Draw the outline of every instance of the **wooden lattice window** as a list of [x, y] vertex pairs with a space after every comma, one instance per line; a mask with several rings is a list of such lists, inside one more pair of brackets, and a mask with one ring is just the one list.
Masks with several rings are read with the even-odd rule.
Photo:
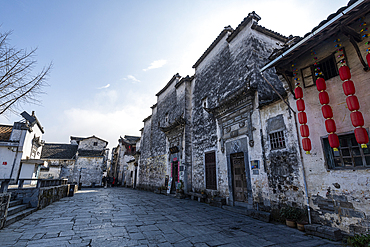
[[328, 138], [322, 138], [327, 166], [330, 169], [345, 169], [366, 168], [370, 168], [370, 147], [365, 148], [361, 148], [361, 147], [357, 142], [354, 134], [346, 134], [342, 135], [338, 135], [340, 143], [339, 151], [333, 151], [329, 144]]
[[214, 151], [205, 154], [205, 166], [206, 184], [206, 189], [208, 189], [217, 190], [216, 173], [216, 160], [215, 153]]

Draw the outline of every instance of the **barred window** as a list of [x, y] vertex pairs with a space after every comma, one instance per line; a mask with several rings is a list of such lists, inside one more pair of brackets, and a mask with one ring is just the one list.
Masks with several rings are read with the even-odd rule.
[[283, 131], [279, 131], [277, 132], [271, 133], [269, 134], [270, 140], [270, 145], [272, 150], [277, 149], [284, 148], [286, 147], [284, 133]]
[[366, 168], [370, 168], [370, 147], [362, 148], [357, 142], [354, 134], [346, 134], [342, 135], [338, 135], [340, 143], [340, 146], [337, 151], [333, 151], [329, 144], [328, 138], [322, 138], [326, 162], [329, 169], [345, 169]]

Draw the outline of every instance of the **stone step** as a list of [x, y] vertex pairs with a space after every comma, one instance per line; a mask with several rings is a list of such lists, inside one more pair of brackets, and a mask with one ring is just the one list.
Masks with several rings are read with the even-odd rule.
[[268, 222], [270, 221], [270, 213], [262, 211], [258, 211], [254, 209], [249, 209], [244, 207], [234, 206], [235, 207], [231, 206], [223, 205], [225, 206], [222, 206], [223, 209], [237, 213], [243, 214], [261, 221]]
[[12, 200], [11, 202], [10, 200], [9, 207], [9, 208], [12, 207], [19, 205], [23, 204], [22, 203], [22, 200]]
[[8, 214], [6, 215], [10, 216], [18, 213], [19, 212], [24, 210], [27, 209], [27, 205], [25, 204], [20, 204], [22, 205], [18, 205], [11, 207], [8, 208]]
[[9, 216], [7, 216], [5, 226], [7, 226], [18, 221], [23, 218], [31, 214], [36, 211], [37, 211], [37, 208], [29, 208], [24, 210], [20, 212], [19, 212], [16, 214]]

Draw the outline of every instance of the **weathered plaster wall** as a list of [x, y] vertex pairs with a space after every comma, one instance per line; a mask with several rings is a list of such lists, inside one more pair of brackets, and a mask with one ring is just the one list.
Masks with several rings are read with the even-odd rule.
[[[327, 169], [324, 156], [321, 138], [328, 135], [325, 128], [325, 120], [322, 115], [321, 108], [318, 97], [318, 92], [315, 85], [307, 88], [303, 88], [304, 93], [304, 97], [312, 147], [311, 155], [304, 155], [304, 161], [310, 200], [310, 205], [313, 210], [313, 220], [319, 222], [337, 227], [348, 232], [362, 232], [370, 228], [370, 177], [369, 179], [370, 171], [369, 167], [362, 169], [353, 169], [335, 170]], [[321, 45], [314, 47], [319, 61], [338, 49], [333, 46], [333, 39], [339, 38], [348, 58], [348, 64], [351, 70], [352, 78], [356, 88], [356, 95], [360, 102], [360, 110], [363, 114], [365, 122], [365, 128], [369, 128], [370, 124], [370, 114], [367, 114], [370, 106], [370, 98], [368, 88], [368, 84], [370, 77], [370, 72], [365, 72], [353, 47], [346, 36], [340, 35], [331, 39], [322, 41]], [[346, 97], [343, 92], [342, 85], [339, 75], [326, 81], [327, 89], [330, 99], [330, 105], [333, 111], [338, 134], [354, 130], [350, 118], [350, 114], [346, 104]], [[300, 69], [312, 64], [312, 56], [308, 53], [297, 59], [297, 68]], [[367, 47], [364, 41], [357, 44], [364, 58], [365, 56]], [[358, 22], [355, 22], [352, 28], [359, 30]], [[290, 95], [290, 102], [295, 102], [292, 95]], [[369, 16], [367, 16], [365, 21], [370, 22]], [[296, 109], [295, 103], [291, 105]]]
[[[190, 78], [180, 84], [176, 85], [179, 82], [180, 76], [176, 75], [166, 89], [158, 95], [158, 100], [156, 105], [152, 107], [152, 114], [150, 119], [145, 122], [140, 147], [141, 153], [139, 171], [139, 186], [164, 186], [166, 175], [171, 176], [171, 160], [175, 157], [180, 161], [180, 165], [185, 167], [183, 173], [180, 172], [180, 178], [185, 185], [190, 180], [191, 162], [191, 150], [188, 146], [191, 140], [189, 136], [185, 135], [184, 128], [190, 130], [190, 115], [189, 113], [190, 103], [188, 95], [190, 91]], [[181, 126], [176, 127], [168, 131], [164, 132], [160, 128], [171, 126], [182, 117], [185, 121], [185, 127]], [[178, 146], [179, 152], [175, 154], [169, 155], [169, 147]]]
[[[192, 114], [193, 128], [193, 166], [193, 189], [198, 190], [205, 189], [204, 174], [204, 153], [208, 150], [217, 150], [217, 167], [218, 193], [225, 197], [229, 196], [230, 176], [227, 172], [225, 154], [220, 151], [222, 147], [218, 140], [224, 135], [214, 117], [203, 109], [202, 105], [205, 101], [208, 108], [213, 108], [234, 95], [239, 90], [243, 87], [250, 85], [250, 90], [256, 90], [258, 93], [257, 105], [263, 105], [274, 101], [278, 97], [268, 85], [264, 81], [259, 73], [259, 69], [267, 62], [267, 58], [278, 41], [257, 31], [250, 29], [251, 23], [249, 23], [229, 44], [224, 37], [207, 57], [196, 69], [196, 73], [194, 85], [192, 102], [193, 104]], [[277, 79], [279, 78], [271, 71], [265, 74], [266, 78], [284, 95], [284, 91], [283, 84]], [[254, 146], [249, 155], [261, 157], [261, 148]], [[258, 139], [259, 135], [258, 130], [253, 132], [254, 139]], [[254, 126], [254, 119], [259, 117], [252, 113], [252, 126]], [[235, 139], [247, 137], [244, 133]], [[253, 153], [255, 149], [258, 153]], [[255, 126], [256, 129], [261, 129]]]
[[[97, 138], [91, 137], [92, 138], [85, 139], [80, 141], [78, 149], [88, 150], [103, 150], [106, 146], [107, 144], [108, 143]], [[97, 145], [95, 147], [94, 144], [96, 141]]]
[[82, 183], [82, 186], [91, 186], [94, 182], [96, 186], [97, 185], [100, 185], [102, 180], [103, 172], [102, 168], [103, 166], [103, 157], [78, 157], [75, 167], [76, 172], [73, 175], [73, 180], [78, 182], [80, 173], [81, 173], [81, 176], [80, 183]]
[[78, 172], [75, 167], [75, 160], [73, 159], [68, 160], [52, 159], [44, 159], [47, 163], [48, 168], [49, 166], [49, 171], [41, 171], [40, 174], [40, 178], [51, 178], [58, 179], [63, 178], [67, 178], [69, 183], [78, 182], [78, 181], [73, 180], [74, 176], [74, 173]]
[[[255, 200], [259, 202], [261, 206], [271, 207], [276, 209], [284, 205], [288, 205], [296, 207], [304, 207], [305, 203], [305, 192], [303, 179], [302, 166], [300, 159], [300, 155], [296, 130], [296, 126], [293, 112], [289, 112], [288, 107], [283, 101], [278, 101], [260, 109], [264, 148], [265, 146], [265, 155], [266, 159], [263, 167], [260, 171], [260, 176], [254, 176], [256, 181], [255, 186]], [[280, 130], [283, 131], [286, 148], [271, 149], [271, 141], [268, 135]]]

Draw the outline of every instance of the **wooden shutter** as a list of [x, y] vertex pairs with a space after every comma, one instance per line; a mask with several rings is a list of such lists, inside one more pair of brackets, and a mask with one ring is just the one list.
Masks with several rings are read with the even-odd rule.
[[216, 176], [216, 163], [215, 152], [205, 153], [205, 166], [206, 184], [206, 189], [210, 189], [215, 190], [217, 189]]

